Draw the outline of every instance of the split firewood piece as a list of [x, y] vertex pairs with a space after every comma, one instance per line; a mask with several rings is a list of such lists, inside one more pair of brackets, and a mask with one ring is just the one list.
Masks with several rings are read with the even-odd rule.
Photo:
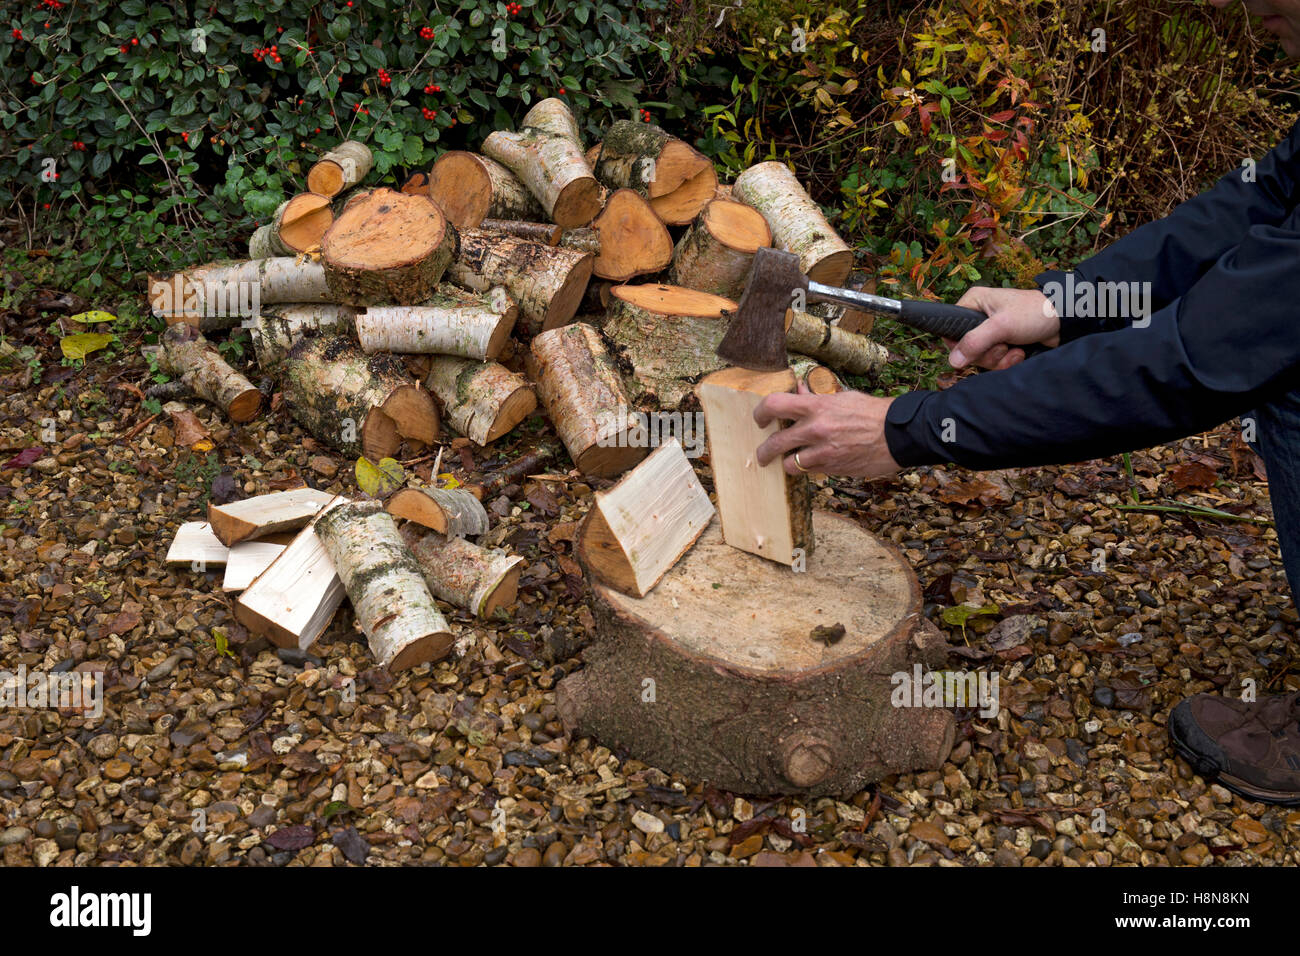
[[376, 500], [337, 505], [325, 511], [313, 525], [336, 568], [378, 664], [395, 671], [442, 659], [452, 650], [453, 634], [430, 593], [421, 568], [400, 535], [391, 515]]
[[225, 545], [232, 546], [242, 541], [257, 539], [281, 532], [296, 530], [306, 525], [324, 506], [337, 497], [327, 492], [305, 487], [276, 492], [222, 504], [208, 503], [208, 520], [216, 536]]
[[462, 538], [444, 535], [406, 524], [400, 533], [423, 570], [426, 585], [434, 596], [484, 619], [492, 617], [497, 610], [507, 608], [515, 603], [520, 573], [526, 563], [524, 559], [483, 548]]
[[776, 421], [760, 429], [753, 419], [754, 409], [766, 395], [795, 390], [795, 377], [793, 371], [757, 372], [732, 366], [703, 379], [695, 389], [704, 413], [718, 509], [724, 541], [729, 545], [787, 565], [798, 566], [813, 550], [811, 494], [807, 475], [786, 475], [781, 456], [760, 467], [755, 452], [767, 437], [779, 429]]
[[386, 351], [411, 354], [443, 354], [483, 360], [496, 359], [509, 338], [518, 316], [518, 307], [503, 286], [497, 286], [485, 293], [468, 292], [447, 284], [443, 284], [420, 305], [370, 307], [360, 312], [356, 319], [356, 334], [362, 349], [367, 352]]
[[321, 251], [328, 286], [336, 302], [354, 305], [373, 305], [387, 302], [408, 305], [424, 301], [431, 294], [457, 251], [457, 234], [436, 203], [430, 199], [378, 188], [349, 203], [321, 240]]
[[488, 232], [502, 233], [552, 246], [558, 245], [565, 230], [559, 225], [551, 223], [497, 219], [484, 219], [478, 228]]
[[678, 242], [674, 251], [670, 280], [678, 285], [735, 299], [739, 298], [745, 286], [756, 249], [772, 245], [771, 231], [761, 213], [750, 206], [729, 200], [713, 199]]
[[736, 302], [720, 296], [672, 285], [645, 284], [615, 286], [602, 328], [621, 356], [631, 365], [632, 373], [627, 384], [635, 402], [652, 401], [664, 408], [676, 407], [704, 374], [717, 370], [727, 364], [715, 353], [729, 323], [723, 313], [737, 309]]
[[647, 449], [629, 440], [628, 432], [639, 425], [636, 415], [629, 422], [629, 403], [617, 370], [597, 330], [582, 322], [541, 333], [532, 340], [528, 372], [556, 430], [578, 470], [587, 475], [610, 477], [619, 475], [644, 457]]
[[573, 318], [591, 276], [594, 257], [591, 253], [553, 247], [507, 235], [471, 230], [461, 234], [460, 254], [447, 270], [451, 281], [472, 291], [486, 292], [496, 285], [503, 285], [520, 309], [515, 331], [526, 340], [539, 332], [566, 324]]
[[610, 195], [602, 211], [587, 228], [567, 230], [559, 241], [561, 246], [595, 254], [593, 269], [595, 276], [622, 282], [639, 275], [659, 272], [670, 263], [673, 251], [672, 241], [667, 229], [642, 196], [630, 189], [619, 189]]
[[847, 331], [811, 314], [788, 308], [785, 317], [787, 347], [792, 351], [815, 358], [837, 370], [850, 374], [864, 375], [878, 372], [888, 361], [888, 349], [866, 336]]
[[453, 537], [481, 535], [489, 529], [489, 520], [483, 505], [471, 492], [461, 488], [438, 488], [430, 486], [408, 486], [397, 491], [389, 497], [386, 506], [392, 516], [413, 521], [425, 527]]
[[306, 335], [345, 336], [351, 333], [354, 325], [356, 310], [349, 306], [310, 303], [273, 306], [261, 311], [249, 325], [250, 336], [258, 366], [264, 374], [272, 374], [291, 348]]
[[159, 365], [164, 371], [178, 378], [198, 397], [218, 407], [233, 422], [247, 422], [256, 416], [261, 403], [261, 393], [241, 374], [233, 369], [199, 330], [185, 323], [167, 326], [160, 338], [160, 347], [157, 353]]
[[476, 362], [448, 356], [436, 356], [431, 361], [425, 385], [442, 403], [443, 413], [448, 424], [462, 435], [479, 445], [486, 445], [510, 431], [536, 409], [537, 397], [527, 380], [495, 362]]
[[587, 225], [601, 209], [603, 199], [602, 190], [585, 158], [581, 144], [576, 120], [566, 104], [557, 98], [549, 98], [538, 102], [524, 117], [519, 132], [495, 131], [485, 139], [482, 148], [484, 154], [510, 169], [528, 188], [551, 220], [566, 229]]
[[666, 224], [677, 225], [691, 222], [715, 194], [718, 180], [712, 162], [684, 141], [670, 135], [658, 126], [627, 120], [618, 120], [606, 130], [593, 167], [597, 179], [612, 189], [631, 188], [647, 198], [656, 215]]
[[853, 253], [827, 221], [820, 208], [809, 196], [793, 173], [783, 162], [769, 161], [752, 166], [737, 177], [732, 188], [733, 198], [756, 208], [770, 225], [774, 247], [799, 255], [801, 269], [812, 281], [840, 287], [852, 269]]
[[224, 592], [242, 591], [251, 585], [258, 575], [267, 569], [285, 548], [287, 545], [268, 541], [244, 541], [231, 548], [226, 565], [222, 587]]
[[251, 632], [263, 636], [277, 646], [307, 650], [326, 628], [345, 595], [345, 589], [328, 552], [310, 524], [301, 530], [293, 540], [249, 586], [235, 603], [235, 618]]
[[328, 197], [308, 192], [299, 194], [287, 200], [278, 207], [270, 222], [258, 228], [250, 239], [249, 256], [254, 259], [276, 256], [291, 256], [319, 246], [321, 239], [333, 221], [333, 213]]
[[791, 355], [791, 367], [798, 381], [803, 382], [813, 394], [833, 394], [843, 390], [844, 386], [832, 370], [805, 356]]
[[595, 501], [583, 525], [576, 550], [582, 563], [617, 590], [639, 597], [648, 593], [662, 577], [690, 548], [712, 520], [715, 510], [679, 442], [670, 438], [609, 490], [596, 492]]
[[485, 220], [539, 220], [545, 218], [546, 213], [521, 180], [509, 169], [489, 157], [466, 151], [450, 151], [443, 154], [434, 164], [427, 177], [424, 194], [439, 204], [458, 231], [479, 228]]
[[208, 522], [185, 522], [178, 529], [165, 558], [166, 564], [190, 564], [197, 570], [204, 570], [208, 566], [222, 566], [227, 563], [229, 548], [218, 539]]
[[219, 261], [198, 266], [169, 275], [151, 275], [149, 296], [154, 316], [164, 317], [169, 324], [187, 322], [206, 332], [236, 327], [246, 318], [256, 314], [260, 306], [277, 303], [310, 303], [331, 301], [322, 263], [293, 257], [273, 257], [263, 259]]
[[332, 198], [360, 183], [370, 171], [373, 165], [373, 156], [370, 149], [358, 141], [348, 140], [328, 152], [308, 170], [307, 187], [309, 191], [328, 198]]
[[400, 361], [386, 354], [368, 355], [344, 337], [306, 336], [289, 351], [281, 364], [280, 373], [286, 407], [310, 433], [354, 458], [362, 455], [376, 462], [396, 454], [404, 438], [428, 444], [436, 440], [440, 432], [437, 408], [429, 392], [413, 381]]

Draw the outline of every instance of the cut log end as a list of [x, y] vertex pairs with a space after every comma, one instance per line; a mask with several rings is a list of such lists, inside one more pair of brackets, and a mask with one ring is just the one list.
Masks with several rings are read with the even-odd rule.
[[297, 195], [289, 201], [280, 219], [279, 238], [293, 252], [301, 253], [319, 245], [322, 237], [334, 220], [333, 214], [328, 197], [308, 192]]
[[706, 168], [701, 170], [670, 193], [650, 199], [651, 207], [664, 223], [670, 225], [684, 225], [691, 222], [715, 195], [717, 187], [717, 176], [713, 167], [710, 163]]

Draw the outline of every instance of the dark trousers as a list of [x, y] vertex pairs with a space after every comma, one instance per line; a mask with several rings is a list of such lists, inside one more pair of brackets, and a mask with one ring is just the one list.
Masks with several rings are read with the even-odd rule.
[[1266, 405], [1261, 406], [1242, 420], [1253, 417], [1256, 423], [1255, 448], [1264, 460], [1268, 476], [1270, 497], [1284, 566], [1294, 601], [1300, 593], [1300, 392], [1293, 391]]

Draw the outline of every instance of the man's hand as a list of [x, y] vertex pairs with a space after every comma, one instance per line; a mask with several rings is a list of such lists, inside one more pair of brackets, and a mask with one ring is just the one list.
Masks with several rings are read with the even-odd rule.
[[1053, 347], [1059, 344], [1060, 320], [1050, 300], [1038, 290], [1023, 290], [974, 286], [967, 291], [956, 304], [983, 312], [989, 317], [957, 342], [944, 339], [950, 349], [949, 362], [955, 368], [963, 368], [971, 364], [990, 369], [1005, 369], [1025, 359], [1024, 351], [1013, 346], [1039, 343]]
[[[769, 394], [756, 408], [753, 416], [761, 428], [776, 420], [792, 420], [794, 424], [771, 435], [758, 449], [757, 456], [761, 466], [783, 455], [785, 472], [793, 475], [803, 471], [872, 478], [895, 474], [901, 467], [890, 455], [884, 436], [885, 417], [892, 399], [877, 398], [854, 390], [828, 395], [813, 395], [801, 382], [798, 394]], [[799, 464], [795, 463], [794, 452], [799, 454]]]

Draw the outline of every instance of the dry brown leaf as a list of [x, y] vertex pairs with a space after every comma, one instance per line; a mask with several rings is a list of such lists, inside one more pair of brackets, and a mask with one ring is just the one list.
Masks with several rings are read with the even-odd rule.
[[1168, 478], [1171, 485], [1177, 490], [1200, 489], [1207, 489], [1213, 487], [1218, 478], [1216, 470], [1198, 460], [1177, 465], [1168, 472]]
[[210, 440], [211, 434], [193, 412], [183, 407], [174, 408], [170, 406], [167, 410], [172, 420], [174, 428], [174, 439], [177, 444], [190, 448], [206, 440]]

